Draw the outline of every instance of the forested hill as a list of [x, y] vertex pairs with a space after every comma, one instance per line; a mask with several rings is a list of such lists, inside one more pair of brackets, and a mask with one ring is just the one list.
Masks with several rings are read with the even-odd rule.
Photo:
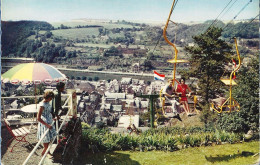
[[[137, 47], [141, 45], [145, 48], [154, 48], [158, 40], [161, 40], [160, 45], [165, 45], [167, 44], [162, 36], [162, 30], [161, 26], [151, 26], [123, 21], [114, 23], [100, 23], [92, 24], [88, 23], [82, 24], [61, 24], [60, 27], [55, 28], [50, 24], [46, 22], [34, 21], [26, 21], [6, 22], [2, 21], [2, 57], [23, 57], [34, 58], [37, 62], [56, 63], [62, 63], [66, 64], [78, 58], [84, 58], [84, 60], [95, 59], [95, 65], [102, 63], [101, 58], [104, 60], [104, 68], [115, 67], [115, 61], [109, 56], [118, 57], [120, 61], [118, 64], [126, 63], [129, 68], [131, 64], [128, 65], [128, 58], [122, 58], [124, 54], [132, 54], [134, 57], [132, 62], [134, 63], [140, 60], [140, 58], [145, 57], [149, 52], [144, 49], [139, 51]], [[215, 26], [223, 29], [221, 38], [229, 42], [231, 37], [236, 37], [243, 40], [243, 44], [242, 46], [250, 48], [258, 48], [259, 44], [258, 39], [258, 33], [259, 21], [248, 23], [249, 22], [231, 23], [226, 24], [220, 21]], [[173, 25], [169, 26], [167, 33], [168, 38], [175, 42], [178, 46], [183, 47], [194, 42], [193, 37], [194, 36], [204, 33], [212, 23], [212, 21], [207, 21], [200, 24], [194, 24], [190, 25], [184, 24]], [[127, 45], [127, 48], [116, 50], [118, 53], [110, 53], [117, 49], [117, 44]], [[161, 60], [167, 57], [167, 50], [165, 50], [166, 56], [161, 56], [161, 52], [153, 57], [157, 57]], [[110, 66], [106, 60], [111, 59]], [[90, 65], [94, 65], [93, 61]], [[247, 48], [242, 51], [247, 51]], [[148, 65], [151, 61], [147, 63]]]
[[16, 53], [20, 50], [18, 50], [21, 44], [25, 42], [27, 38], [28, 37], [37, 33], [41, 30], [50, 30], [54, 29], [52, 25], [46, 22], [36, 21], [1, 21], [2, 35], [2, 56], [6, 56], [11, 54], [15, 54], [13, 55], [16, 56]]

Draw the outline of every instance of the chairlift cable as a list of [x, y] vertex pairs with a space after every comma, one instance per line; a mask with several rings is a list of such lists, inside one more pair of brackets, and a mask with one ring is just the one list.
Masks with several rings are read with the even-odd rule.
[[[230, 0], [228, 3], [219, 14], [216, 18], [206, 30], [204, 33], [205, 34], [202, 33], [205, 37], [206, 36], [212, 26], [218, 22], [217, 20], [219, 16], [225, 11], [226, 12], [221, 16], [222, 18], [229, 9], [230, 11], [230, 9], [234, 4], [237, 0], [232, 4], [231, 5], [226, 11], [225, 10], [233, 0]], [[200, 39], [199, 41], [201, 41]]]
[[171, 15], [176, 6], [178, 2], [178, 0], [176, 0], [176, 1], [171, 12]]
[[206, 32], [207, 33], [212, 25], [216, 22], [218, 18], [224, 11], [229, 5], [233, 0], [230, 0], [228, 3], [220, 13], [216, 18], [207, 29]]
[[155, 50], [160, 41], [162, 37], [162, 34], [159, 39], [158, 39], [156, 44], [154, 48], [152, 53], [154, 53]]
[[[159, 39], [158, 39], [156, 44], [154, 48], [152, 53], [154, 53], [154, 52], [162, 37], [162, 34]], [[175, 2], [172, 10], [170, 15], [171, 15], [176, 6], [178, 2], [178, 0], [175, 1], [177, 2]], [[172, 22], [171, 20], [170, 22]], [[173, 23], [174, 23], [174, 22], [173, 21]]]
[[[221, 29], [224, 30], [229, 24], [231, 22], [246, 8], [249, 4], [251, 1], [252, 3], [252, 0], [248, 0], [250, 1], [237, 13], [239, 14], [236, 14], [236, 15], [231, 21], [226, 24], [224, 28]], [[209, 28], [214, 24], [212, 23], [207, 29], [205, 33], [203, 34], [205, 35], [209, 32]], [[229, 5], [232, 0], [231, 0], [222, 11], [224, 11], [225, 8]], [[237, 0], [236, 0], [225, 13], [230, 9]], [[255, 18], [251, 20], [249, 24], [258, 16], [260, 15], [258, 14]], [[235, 37], [231, 37], [229, 41], [232, 41], [230, 40], [234, 38]], [[246, 28], [243, 28], [243, 29], [239, 31], [239, 32], [243, 30], [244, 29]], [[247, 27], [247, 26], [248, 25], [244, 26]], [[215, 19], [216, 20], [218, 17]]]
[[217, 24], [224, 15], [226, 15], [226, 14], [231, 8], [238, 0], [236, 0], [236, 1], [231, 4], [231, 5], [220, 18], [215, 24]]
[[[256, 15], [252, 20], [251, 18], [251, 22], [250, 20], [246, 26], [245, 24], [245, 27], [238, 31], [237, 34], [238, 34], [242, 31], [246, 29], [246, 27], [254, 21], [260, 14]], [[233, 38], [234, 40], [235, 35], [234, 37], [229, 37], [231, 38], [227, 41], [230, 42]]]
[[224, 26], [223, 31], [229, 24], [230, 23], [237, 18], [238, 15], [250, 4], [251, 1], [252, 3], [252, 0], [248, 0], [250, 1], [244, 6], [243, 7], [235, 16], [231, 21], [227, 23], [225, 27]]

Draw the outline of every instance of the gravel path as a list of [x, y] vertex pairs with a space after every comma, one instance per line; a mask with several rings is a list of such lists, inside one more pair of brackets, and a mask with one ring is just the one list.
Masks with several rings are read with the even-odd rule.
[[[36, 134], [37, 130], [38, 129], [33, 129], [31, 130], [31, 134], [27, 135], [27, 137], [26, 138], [29, 143], [20, 142], [14, 147], [12, 152], [10, 152], [11, 148], [17, 141], [13, 140], [8, 149], [7, 148], [7, 144], [8, 140], [12, 138], [12, 137], [5, 126], [2, 126], [1, 131], [2, 142], [1, 147], [1, 163], [5, 165], [20, 165], [25, 161], [27, 157], [33, 149], [34, 147], [37, 143], [38, 142]], [[43, 149], [43, 147], [41, 144], [36, 151], [27, 164], [34, 165], [38, 164], [41, 158], [41, 153]], [[29, 130], [29, 126], [25, 126], [28, 127]]]

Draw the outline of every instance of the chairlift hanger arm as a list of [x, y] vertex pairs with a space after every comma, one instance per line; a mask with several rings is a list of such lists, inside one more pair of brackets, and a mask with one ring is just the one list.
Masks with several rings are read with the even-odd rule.
[[241, 66], [241, 60], [240, 55], [238, 50], [237, 41], [235, 37], [234, 39], [235, 43], [236, 51], [238, 58], [239, 61], [237, 62], [239, 62], [237, 68], [235, 68], [233, 72], [231, 74], [232, 77], [233, 73], [237, 71]]
[[174, 48], [175, 52], [175, 59], [177, 59], [177, 55], [178, 51], [175, 45], [173, 44], [175, 43], [173, 43], [168, 39], [166, 35], [166, 31], [168, 27], [169, 21], [170, 23], [170, 18], [172, 14], [175, 2], [175, 0], [174, 0], [172, 4], [170, 12], [168, 18], [166, 22], [166, 24], [163, 31], [163, 35], [166, 42]]

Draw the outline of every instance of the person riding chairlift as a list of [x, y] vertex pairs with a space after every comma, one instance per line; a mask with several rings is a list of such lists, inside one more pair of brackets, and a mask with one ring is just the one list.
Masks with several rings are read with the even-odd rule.
[[[177, 94], [179, 94], [181, 98], [180, 102], [184, 107], [184, 109], [188, 117], [196, 115], [196, 114], [191, 113], [190, 110], [188, 103], [187, 95], [189, 97], [191, 96], [191, 92], [192, 92], [188, 85], [185, 84], [185, 79], [183, 76], [180, 80], [180, 84], [177, 85], [176, 90]], [[187, 91], [187, 89], [189, 93], [190, 94], [186, 95]]]
[[177, 118], [180, 121], [182, 121], [181, 117], [180, 119], [179, 111], [180, 113], [179, 107], [180, 103], [179, 102], [175, 100], [175, 91], [173, 85], [173, 80], [171, 79], [168, 80], [169, 83], [164, 87], [163, 92], [165, 99], [165, 101], [171, 104], [172, 106], [172, 110], [174, 115], [173, 118]]

